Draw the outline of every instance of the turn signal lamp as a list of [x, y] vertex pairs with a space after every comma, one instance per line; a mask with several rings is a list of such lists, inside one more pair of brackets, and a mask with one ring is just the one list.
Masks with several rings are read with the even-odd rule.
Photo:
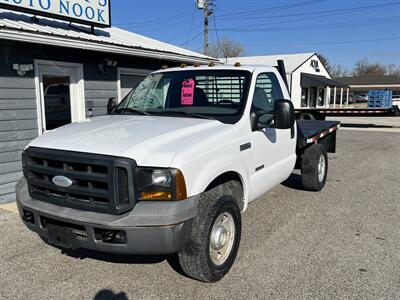
[[183, 200], [187, 198], [187, 193], [185, 180], [183, 175], [181, 171], [179, 170], [178, 169], [175, 175], [175, 185], [176, 191], [175, 189], [176, 195], [176, 200]]
[[172, 193], [170, 192], [166, 192], [156, 191], [154, 192], [141, 192], [140, 195], [140, 199], [143, 200], [172, 200]]

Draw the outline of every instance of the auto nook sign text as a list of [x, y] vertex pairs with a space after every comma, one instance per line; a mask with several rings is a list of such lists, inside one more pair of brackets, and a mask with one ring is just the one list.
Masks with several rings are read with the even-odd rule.
[[107, 27], [111, 26], [110, 9], [110, 0], [0, 0], [0, 7], [5, 9], [16, 10], [33, 14], [48, 16], [54, 18], [58, 18], [81, 23], [102, 27]]

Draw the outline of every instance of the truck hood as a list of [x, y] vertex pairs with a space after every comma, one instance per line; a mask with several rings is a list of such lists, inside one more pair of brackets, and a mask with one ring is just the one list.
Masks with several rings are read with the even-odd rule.
[[[94, 118], [78, 123], [73, 123], [45, 133], [31, 142], [28, 146], [100, 154], [124, 157], [135, 159], [138, 165], [149, 166], [169, 167], [174, 156], [181, 151], [193, 146], [193, 137], [204, 138], [216, 134], [220, 134], [226, 127], [230, 126], [215, 120], [210, 120], [191, 118], [125, 115], [109, 115]], [[189, 139], [192, 144], [187, 144]]]

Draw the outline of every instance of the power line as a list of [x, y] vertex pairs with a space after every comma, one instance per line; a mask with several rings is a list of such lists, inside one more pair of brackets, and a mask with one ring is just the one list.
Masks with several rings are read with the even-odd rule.
[[203, 45], [197, 48], [192, 50], [192, 51], [197, 52], [198, 52], [203, 49], [204, 46]]
[[292, 31], [315, 30], [321, 30], [343, 28], [351, 27], [368, 26], [375, 26], [383, 24], [394, 23], [400, 22], [400, 17], [394, 16], [395, 17], [384, 18], [380, 18], [361, 20], [347, 22], [333, 23], [317, 24], [305, 26], [285, 27], [279, 27], [257, 28], [252, 27], [250, 28], [220, 28], [219, 31], [244, 32], [253, 32], [276, 31]]
[[187, 16], [187, 13], [192, 11], [190, 10], [186, 10], [171, 16], [170, 15], [162, 18], [153, 19], [149, 20], [136, 22], [124, 23], [118, 23], [114, 24], [117, 26], [136, 25], [150, 24], [150, 25], [155, 23], [153, 22], [161, 23], [159, 22], [175, 20], [180, 17], [185, 16]]
[[200, 31], [200, 32], [192, 37], [192, 38], [181, 44], [179, 45], [182, 46], [187, 45], [188, 43], [194, 40], [203, 34], [203, 31]]
[[220, 41], [217, 27], [215, 18], [213, 15], [213, 21], [216, 34], [217, 40], [219, 46], [220, 48]]
[[[351, 11], [347, 12], [346, 9], [343, 9], [339, 10], [333, 10], [329, 13], [327, 10], [325, 14], [321, 13], [314, 16], [313, 15], [313, 19], [336, 15], [346, 13], [353, 12]], [[248, 27], [256, 27], [272, 25], [286, 23], [288, 23], [288, 20], [283, 20], [281, 21], [274, 21], [267, 23], [251, 24], [247, 24]], [[300, 21], [304, 21], [305, 20], [309, 21], [309, 17], [305, 18], [291, 19], [290, 22]], [[376, 5], [372, 6], [368, 6], [368, 8], [372, 8], [381, 7], [384, 5]], [[400, 5], [400, 1], [395, 4]]]
[[159, 30], [167, 28], [172, 27], [178, 24], [187, 23], [190, 17], [185, 17], [187, 18], [181, 18], [179, 21], [175, 20], [177, 19], [163, 22], [154, 22], [153, 24], [149, 25], [138, 26], [136, 25], [122, 26], [125, 28], [129, 28], [141, 30], [150, 31]]
[[400, 36], [396, 37], [381, 38], [373, 39], [355, 40], [335, 41], [315, 42], [305, 42], [300, 44], [292, 43], [286, 43], [288, 44], [280, 43], [276, 44], [272, 43], [250, 43], [244, 45], [248, 46], [290, 46], [295, 47], [300, 46], [317, 45], [321, 45], [342, 44], [356, 43], [369, 42], [384, 41], [393, 40], [400, 40]]
[[257, 15], [267, 12], [285, 9], [289, 9], [297, 7], [305, 6], [323, 2], [327, 1], [325, 0], [310, 0], [312, 1], [308, 1], [300, 2], [295, 4], [291, 4], [276, 6], [268, 8], [252, 10], [226, 14], [218, 16], [221, 18], [233, 16], [242, 16], [246, 15], [250, 17], [250, 16]]
[[[145, 33], [158, 31], [162, 30], [165, 31], [165, 29], [174, 27], [177, 25], [184, 24], [188, 23], [186, 21], [186, 19], [181, 19], [179, 21], [167, 24], [164, 24], [164, 25], [151, 28], [147, 28], [135, 30], [136, 31], [139, 33]], [[135, 26], [127, 26], [124, 28], [133, 28], [137, 29], [137, 27]], [[179, 36], [182, 37], [182, 34]]]
[[189, 28], [186, 39], [185, 43], [187, 43], [188, 39], [189, 40], [193, 25], [195, 17], [195, 14], [197, 10], [197, 7], [195, 6], [193, 11], [191, 23], [189, 27]]
[[[311, 15], [315, 18], [319, 18], [332, 15], [338, 14], [342, 14], [351, 13], [357, 11], [367, 10], [377, 8], [392, 6], [400, 5], [400, 2], [392, 2], [390, 3], [379, 4], [373, 5], [363, 6], [347, 8], [322, 11], [316, 11], [300, 13], [289, 14], [273, 15], [267, 15], [256, 17], [257, 16], [250, 17], [252, 18], [246, 17], [225, 18], [215, 17], [219, 20], [232, 20], [230, 19], [239, 20], [260, 19], [260, 18], [264, 19], [267, 18], [271, 19], [282, 18]], [[289, 20], [284, 20], [285, 23]], [[290, 21], [295, 21], [294, 19]], [[302, 20], [304, 19], [299, 19]]]
[[218, 30], [217, 27], [215, 18], [215, 14], [214, 13], [212, 17], [213, 19], [214, 27], [216, 35], [217, 40], [218, 48], [222, 50], [220, 41], [219, 36]]

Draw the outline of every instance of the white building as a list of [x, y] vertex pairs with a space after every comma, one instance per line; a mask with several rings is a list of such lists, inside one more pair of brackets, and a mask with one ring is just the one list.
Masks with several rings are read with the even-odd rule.
[[302, 53], [298, 54], [276, 55], [228, 58], [225, 62], [232, 65], [236, 62], [240, 62], [241, 64], [277, 66], [277, 60], [284, 60], [290, 96], [295, 108], [329, 107], [342, 106], [348, 103], [348, 89], [346, 85], [331, 79], [330, 75], [316, 53]]

